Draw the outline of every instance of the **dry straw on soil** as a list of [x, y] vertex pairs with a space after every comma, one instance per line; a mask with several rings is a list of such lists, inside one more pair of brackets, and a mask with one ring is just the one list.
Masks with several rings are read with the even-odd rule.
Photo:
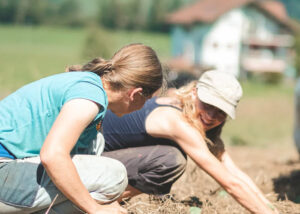
[[[171, 191], [170, 195], [159, 197], [149, 196], [145, 194], [137, 196], [126, 202], [124, 206], [128, 209], [129, 213], [136, 214], [215, 214], [245, 214], [250, 213], [241, 206], [228, 194], [210, 177], [196, 166], [191, 160], [189, 160], [187, 170], [181, 178], [176, 182]], [[239, 148], [230, 148], [230, 153], [235, 161], [254, 181], [264, 193], [269, 200], [272, 201], [280, 212], [286, 214], [300, 214], [300, 204], [294, 202], [300, 195], [300, 162], [298, 162], [296, 153], [292, 150], [286, 150], [281, 148], [275, 149], [263, 149], [243, 147]], [[191, 207], [199, 207], [195, 212], [191, 211]]]

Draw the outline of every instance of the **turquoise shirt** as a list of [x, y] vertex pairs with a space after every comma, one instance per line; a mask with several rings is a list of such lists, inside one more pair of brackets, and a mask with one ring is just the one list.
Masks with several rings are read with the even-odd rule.
[[0, 141], [6, 149], [12, 153], [17, 158], [22, 158], [35, 156], [39, 155], [42, 145], [61, 109], [64, 104], [70, 100], [78, 98], [91, 100], [98, 103], [101, 108], [94, 120], [84, 131], [73, 149], [72, 153], [79, 153], [88, 147], [97, 134], [96, 125], [104, 116], [107, 109], [108, 102], [106, 92], [104, 91], [101, 79], [97, 74], [90, 72], [68, 72], [47, 77], [26, 85], [7, 97], [0, 101]]

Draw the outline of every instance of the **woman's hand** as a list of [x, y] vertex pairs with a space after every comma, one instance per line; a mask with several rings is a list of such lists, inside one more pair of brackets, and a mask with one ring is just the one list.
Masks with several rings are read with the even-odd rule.
[[250, 211], [250, 212], [260, 214], [275, 214], [276, 212], [269, 207], [253, 190], [245, 183], [226, 168], [209, 150], [203, 138], [197, 129], [184, 120], [180, 116], [176, 117], [175, 113], [169, 120], [174, 122], [172, 122], [168, 132], [172, 140], [176, 141], [186, 153], [186, 154], [196, 162], [196, 164], [211, 176], [230, 194], [242, 205]]
[[237, 177], [255, 193], [263, 202], [277, 214], [279, 214], [279, 212], [276, 208], [264, 195], [261, 191], [256, 185], [250, 177], [241, 170], [239, 168], [233, 161], [227, 152], [224, 152], [221, 157], [221, 162], [230, 173], [235, 175]]
[[114, 202], [114, 203], [107, 205], [101, 205], [101, 209], [98, 209], [100, 210], [94, 213], [96, 214], [127, 214], [127, 210], [119, 205], [118, 202]]
[[[247, 209], [253, 213], [262, 214], [274, 214], [278, 212], [270, 208], [264, 200], [255, 193], [255, 191], [246, 184], [233, 173], [224, 166], [209, 150], [203, 137], [198, 130], [186, 121], [182, 115], [182, 113], [175, 109], [167, 108], [159, 108], [151, 113], [146, 121], [146, 129], [148, 134], [155, 137], [161, 137], [170, 139], [174, 141], [183, 149], [186, 154], [196, 162], [196, 164], [211, 176], [230, 194], [242, 205]], [[166, 109], [169, 111], [164, 111]]]

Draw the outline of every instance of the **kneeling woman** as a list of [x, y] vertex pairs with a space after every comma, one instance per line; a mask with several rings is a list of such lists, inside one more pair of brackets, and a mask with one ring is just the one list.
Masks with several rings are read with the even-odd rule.
[[[162, 85], [163, 76], [160, 62], [152, 48], [141, 44], [131, 44], [122, 48], [109, 60], [105, 60], [99, 57], [82, 66], [78, 65], [69, 67], [66, 72], [43, 78], [25, 86], [0, 101], [0, 214], [23, 213], [47, 213], [51, 206], [50, 213], [69, 214], [67, 213], [112, 214], [128, 213], [122, 207], [110, 203], [116, 200], [127, 186], [127, 179], [125, 167], [118, 161], [107, 158], [101, 157], [103, 138], [98, 129], [108, 108], [120, 116], [141, 108], [147, 99]], [[98, 137], [97, 141], [93, 140]]]
[[242, 90], [240, 84], [232, 75], [215, 70], [206, 72], [200, 77], [199, 82], [195, 81], [177, 90], [175, 94], [167, 97], [155, 97], [147, 101], [144, 107], [140, 110], [119, 118], [110, 112], [105, 116], [103, 124], [103, 131], [106, 142], [106, 146], [104, 155], [121, 161], [127, 167], [129, 184], [124, 196], [132, 196], [140, 193], [157, 194], [165, 194], [169, 192], [173, 183], [181, 176], [185, 169], [187, 155], [195, 161], [197, 165], [210, 175], [243, 206], [253, 213], [279, 213], [271, 205], [251, 179], [238, 168], [224, 149], [220, 134], [227, 117], [235, 118], [235, 109], [242, 95]]

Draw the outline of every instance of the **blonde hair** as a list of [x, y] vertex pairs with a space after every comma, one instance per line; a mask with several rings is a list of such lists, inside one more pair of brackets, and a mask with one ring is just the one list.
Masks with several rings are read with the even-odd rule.
[[114, 55], [109, 61], [99, 57], [94, 59], [86, 64], [82, 66], [78, 65], [71, 66], [66, 69], [67, 72], [78, 71], [88, 71], [93, 72], [97, 74], [104, 80], [109, 83], [113, 90], [119, 90], [123, 88], [138, 87], [142, 87], [143, 90], [142, 93], [145, 96], [150, 96], [161, 87], [164, 85], [164, 79], [161, 64], [154, 50], [148, 46], [141, 44], [131, 44], [122, 48], [114, 54]]
[[[187, 121], [189, 123], [196, 128], [203, 137], [210, 151], [219, 159], [220, 159], [221, 155], [224, 151], [224, 145], [222, 140], [220, 139], [214, 138], [217, 136], [208, 136], [211, 138], [207, 138], [206, 133], [204, 130], [202, 123], [199, 119], [196, 114], [196, 106], [195, 102], [192, 98], [192, 93], [193, 89], [197, 87], [197, 81], [192, 81], [186, 85], [183, 86], [176, 90], [176, 95], [179, 100], [180, 100], [182, 111], [184, 117]], [[220, 132], [223, 125], [223, 123], [220, 127]], [[213, 131], [217, 134], [221, 134], [216, 132], [219, 132], [217, 131]]]

